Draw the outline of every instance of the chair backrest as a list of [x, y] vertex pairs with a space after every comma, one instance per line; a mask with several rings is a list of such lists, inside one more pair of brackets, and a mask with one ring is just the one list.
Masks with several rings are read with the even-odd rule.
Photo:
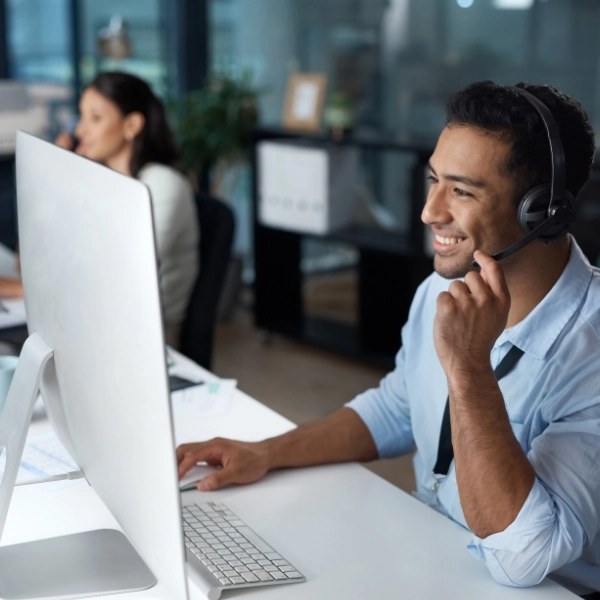
[[220, 200], [204, 195], [197, 195], [196, 199], [198, 216], [200, 225], [200, 272], [192, 292], [185, 319], [183, 323], [180, 342], [180, 351], [185, 355], [207, 369], [211, 367], [213, 336], [218, 304], [230, 259], [235, 227], [234, 215], [230, 208]]

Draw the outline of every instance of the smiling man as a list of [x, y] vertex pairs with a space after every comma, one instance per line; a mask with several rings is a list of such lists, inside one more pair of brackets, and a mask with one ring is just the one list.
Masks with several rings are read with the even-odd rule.
[[[224, 467], [199, 483], [199, 490], [215, 489], [229, 483], [250, 483], [276, 468], [398, 456], [416, 449], [414, 460], [419, 498], [474, 533], [469, 549], [486, 563], [494, 579], [509, 586], [534, 586], [548, 574], [580, 594], [595, 598], [600, 584], [600, 272], [590, 266], [566, 228], [550, 230], [551, 243], [533, 242], [498, 263], [491, 256], [525, 237], [517, 218], [521, 200], [534, 187], [552, 182], [553, 159], [544, 121], [531, 102], [515, 89], [481, 81], [450, 98], [445, 126], [430, 161], [430, 188], [422, 219], [434, 232], [435, 272], [417, 289], [394, 369], [377, 388], [364, 392], [338, 412], [282, 436], [254, 444], [219, 439], [178, 448], [181, 475], [199, 460]], [[519, 84], [546, 106], [558, 127], [564, 151], [567, 190], [575, 198], [588, 179], [594, 154], [594, 138], [588, 119], [578, 103], [549, 87]], [[548, 209], [549, 193], [528, 207], [534, 212]], [[475, 258], [482, 271], [472, 268]]]

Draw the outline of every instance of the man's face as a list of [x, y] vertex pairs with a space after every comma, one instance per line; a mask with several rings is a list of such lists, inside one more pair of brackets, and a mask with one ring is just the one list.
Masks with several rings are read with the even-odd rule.
[[500, 169], [508, 155], [511, 146], [493, 134], [469, 127], [456, 125], [447, 127], [442, 132], [430, 161], [430, 177], [431, 185], [422, 215], [423, 222], [431, 227], [435, 237], [433, 247], [435, 252], [434, 267], [437, 273], [448, 279], [463, 277], [472, 267], [474, 250], [480, 249], [492, 255], [520, 239], [523, 235], [517, 222], [517, 211], [514, 200], [514, 182], [508, 177], [501, 174]]

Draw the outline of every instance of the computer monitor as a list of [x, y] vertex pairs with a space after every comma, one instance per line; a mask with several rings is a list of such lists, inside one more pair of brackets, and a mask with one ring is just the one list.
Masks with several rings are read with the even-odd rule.
[[[68, 596], [72, 597], [151, 587], [155, 579], [167, 588], [171, 599], [187, 599], [180, 501], [165, 357], [165, 348], [150, 195], [141, 182], [19, 131], [16, 163], [21, 264], [30, 337], [23, 350], [5, 406], [0, 417], [0, 445], [7, 449], [7, 465], [0, 488], [0, 534], [3, 528], [38, 382], [56, 434], [71, 453], [86, 478], [121, 526], [132, 545], [106, 533], [90, 532], [82, 536], [0, 548], [0, 597]], [[86, 552], [108, 552], [113, 564], [90, 564]], [[21, 572], [12, 582], [2, 583], [15, 568]], [[116, 573], [113, 588], [106, 589], [112, 573]], [[50, 563], [42, 568], [32, 562]]]

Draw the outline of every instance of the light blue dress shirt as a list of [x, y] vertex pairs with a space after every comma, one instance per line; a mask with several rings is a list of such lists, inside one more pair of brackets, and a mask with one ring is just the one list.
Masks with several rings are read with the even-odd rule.
[[[491, 365], [495, 368], [514, 344], [525, 352], [514, 369], [499, 382], [513, 430], [537, 475], [533, 488], [514, 522], [503, 531], [482, 539], [474, 536], [468, 548], [478, 558], [484, 560], [493, 578], [504, 585], [529, 586], [538, 583], [548, 574], [578, 594], [600, 589], [600, 270], [591, 267], [572, 237], [570, 259], [557, 283], [537, 307], [519, 324], [503, 332], [491, 351]], [[408, 321], [402, 331], [403, 345], [397, 356], [395, 369], [382, 380], [378, 388], [366, 391], [347, 405], [358, 413], [371, 432], [381, 457], [391, 457], [417, 450], [414, 459], [418, 497], [466, 528], [467, 524], [460, 503], [453, 462], [447, 476], [438, 481], [433, 473], [443, 415], [448, 393], [446, 377], [438, 360], [433, 341], [433, 327], [437, 297], [451, 283], [434, 273], [419, 287], [412, 304]]]

